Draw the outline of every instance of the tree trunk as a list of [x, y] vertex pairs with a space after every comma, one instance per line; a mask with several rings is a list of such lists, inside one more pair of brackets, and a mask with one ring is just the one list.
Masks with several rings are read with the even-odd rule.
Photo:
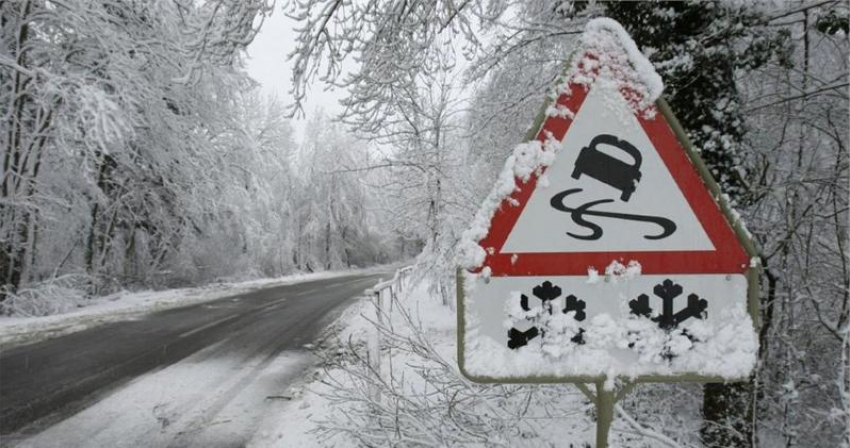
[[0, 261], [5, 261], [4, 272], [5, 277], [0, 292], [0, 302], [4, 301], [10, 293], [14, 294], [21, 285], [22, 277], [26, 256], [26, 246], [29, 235], [28, 213], [25, 213], [23, 217], [17, 217], [13, 225], [14, 231], [11, 240], [11, 244], [7, 244], [7, 254], [4, 260], [0, 259]]
[[[27, 102], [31, 100], [25, 91], [30, 80], [19, 70], [15, 70], [11, 105], [11, 113], [3, 159], [2, 185], [0, 187], [0, 197], [5, 198], [16, 196], [21, 189], [21, 181], [26, 178], [25, 167], [21, 165], [22, 153], [21, 136], [26, 119], [25, 114]], [[9, 217], [7, 234], [0, 237], [6, 239], [0, 248], [0, 303], [6, 300], [8, 293], [16, 292], [21, 283], [28, 239], [29, 213], [21, 205], [9, 206], [0, 205], [0, 216]], [[21, 6], [20, 25], [18, 31], [15, 51], [15, 63], [22, 67], [28, 66], [24, 49], [29, 38], [29, 18], [32, 2], [27, 2]]]
[[135, 225], [131, 225], [126, 234], [125, 248], [124, 253], [122, 270], [125, 281], [128, 281], [135, 278], [135, 271], [134, 267], [135, 263], [136, 244], [135, 231]]
[[325, 250], [325, 270], [331, 270], [331, 225], [329, 221], [326, 227]]
[[704, 394], [702, 411], [705, 422], [700, 431], [706, 448], [753, 447], [753, 427], [752, 423], [754, 414], [752, 406], [753, 378], [748, 381], [740, 383], [711, 383], [704, 385]]
[[89, 233], [86, 242], [84, 257], [84, 264], [85, 270], [88, 275], [94, 275], [94, 261], [96, 250], [96, 230], [98, 223], [99, 207], [99, 203], [95, 203], [92, 208], [90, 216], [91, 219], [89, 229]]

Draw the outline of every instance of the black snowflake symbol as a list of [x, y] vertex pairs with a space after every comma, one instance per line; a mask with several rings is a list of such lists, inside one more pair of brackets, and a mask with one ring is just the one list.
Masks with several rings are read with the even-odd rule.
[[[639, 316], [648, 317], [660, 327], [669, 333], [673, 332], [681, 322], [691, 318], [706, 319], [708, 302], [693, 293], [688, 295], [686, 307], [674, 313], [674, 300], [683, 294], [683, 289], [681, 285], [673, 283], [671, 279], [666, 279], [653, 288], [654, 295], [662, 299], [662, 313], [652, 317], [653, 311], [649, 304], [649, 296], [642, 294], [636, 299], [629, 302], [631, 313]], [[668, 340], [660, 356], [669, 361], [675, 356]], [[697, 339], [683, 328], [680, 333], [692, 342]], [[630, 343], [629, 347], [634, 348], [634, 343]]]
[[[653, 290], [654, 295], [662, 299], [662, 314], [650, 318], [663, 329], [670, 330], [675, 328], [682, 322], [692, 317], [700, 319], [704, 319], [707, 315], [707, 301], [694, 294], [688, 295], [688, 302], [685, 308], [674, 313], [674, 300], [684, 292], [682, 286], [666, 278], [662, 283], [655, 286]], [[640, 316], [648, 317], [652, 316], [653, 311], [649, 304], [649, 297], [645, 294], [640, 294], [638, 298], [629, 302], [631, 313]]]
[[[544, 311], [548, 313], [550, 316], [554, 314], [553, 305], [553, 301], [561, 296], [562, 292], [561, 288], [553, 284], [549, 281], [545, 281], [532, 289], [532, 294], [540, 300]], [[508, 332], [508, 348], [515, 349], [527, 345], [529, 341], [539, 336], [545, 335], [545, 328], [540, 328], [533, 326], [525, 331], [521, 331], [515, 328], [511, 328]], [[583, 321], [586, 317], [585, 309], [586, 303], [571, 294], [565, 297], [565, 307], [560, 311], [563, 313], [575, 312], [574, 318], [578, 321]], [[526, 312], [531, 310], [528, 304], [529, 298], [523, 293], [520, 298], [520, 306]], [[579, 332], [571, 339], [573, 343], [584, 344], [583, 334], [585, 329], [579, 329]]]

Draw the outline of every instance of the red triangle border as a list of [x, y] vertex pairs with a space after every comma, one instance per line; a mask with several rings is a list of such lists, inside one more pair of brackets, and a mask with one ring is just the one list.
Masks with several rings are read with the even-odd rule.
[[[713, 251], [642, 251], [543, 253], [502, 253], [501, 250], [536, 186], [539, 175], [545, 173], [545, 168], [532, 175], [524, 182], [519, 178], [515, 179], [517, 187], [510, 197], [505, 199], [493, 216], [488, 235], [478, 243], [487, 253], [483, 267], [489, 267], [492, 276], [586, 275], [591, 267], [601, 272], [615, 260], [625, 264], [634, 259], [641, 264], [643, 274], [728, 274], [745, 272], [749, 265], [749, 258], [723, 213], [709, 192], [670, 125], [655, 105], [650, 110], [635, 115], [683, 194], [715, 248]], [[572, 123], [573, 119], [555, 116], [546, 118], [536, 139], [544, 143], [549, 135], [561, 142]], [[558, 97], [556, 102], [577, 114], [589, 91], [587, 85], [571, 84], [568, 91]], [[635, 92], [621, 87], [621, 94], [633, 105]]]

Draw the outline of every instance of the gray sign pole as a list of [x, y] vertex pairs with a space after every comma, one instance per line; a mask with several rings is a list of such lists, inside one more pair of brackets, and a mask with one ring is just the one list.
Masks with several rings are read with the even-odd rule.
[[620, 400], [636, 386], [637, 382], [628, 382], [618, 390], [605, 390], [605, 380], [599, 380], [595, 382], [595, 393], [585, 384], [581, 382], [574, 383], [577, 388], [594, 404], [596, 415], [596, 448], [608, 448], [608, 441], [611, 427], [614, 419], [614, 406], [616, 402]]
[[614, 406], [616, 398], [614, 391], [605, 390], [604, 382], [596, 382], [596, 405], [597, 421], [596, 444], [596, 448], [608, 448], [608, 439], [614, 415]]

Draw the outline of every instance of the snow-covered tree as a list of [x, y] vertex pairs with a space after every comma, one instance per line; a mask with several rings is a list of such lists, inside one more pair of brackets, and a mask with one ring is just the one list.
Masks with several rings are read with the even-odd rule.
[[[742, 105], [736, 82], [736, 74], [750, 73], [771, 61], [781, 64], [788, 64], [788, 31], [766, 28], [766, 16], [747, 7], [696, 2], [621, 4], [605, 3], [605, 13], [623, 24], [657, 68], [665, 81], [665, 94], [675, 114], [723, 190], [733, 198], [740, 201], [746, 192], [747, 176], [741, 154], [746, 125], [742, 115]], [[703, 414], [705, 421], [702, 431], [704, 443], [708, 446], [752, 446], [754, 441], [752, 384], [707, 384], [704, 389]], [[660, 28], [668, 31], [659, 34]]]
[[212, 152], [202, 151], [221, 120], [229, 94], [245, 79], [234, 71], [241, 50], [257, 32], [253, 20], [268, 11], [268, 3], [219, 0], [190, 5], [182, 2], [82, 1], [45, 2], [34, 0], [19, 0], [2, 3], [2, 94], [3, 175], [0, 202], [0, 266], [3, 294], [17, 290], [21, 283], [55, 274], [79, 252], [87, 274], [97, 277], [108, 260], [132, 257], [144, 251], [145, 264], [157, 265], [174, 250], [182, 232], [193, 225], [198, 210], [190, 198], [210, 182], [202, 165], [216, 166]]
[[[272, 3], [265, 0], [147, 1], [123, 0], [46, 2], [39, 0], [16, 0], [0, 3], [0, 185], [0, 302], [38, 284], [58, 277], [93, 295], [122, 286], [196, 282], [239, 275], [278, 275], [298, 269], [298, 205], [312, 192], [309, 185], [301, 184], [292, 165], [296, 144], [279, 102], [262, 100], [242, 68], [243, 49], [252, 41]], [[363, 200], [357, 199], [334, 223], [341, 228], [348, 252], [335, 263], [323, 262], [313, 268], [348, 265], [380, 251], [373, 234], [361, 232]], [[347, 194], [360, 192], [339, 186]]]
[[296, 256], [299, 266], [309, 271], [347, 267], [357, 264], [358, 245], [368, 238], [371, 232], [366, 214], [367, 194], [359, 176], [360, 162], [367, 152], [364, 144], [345, 132], [340, 124], [331, 122], [322, 112], [317, 112], [308, 123], [298, 165], [302, 195], [297, 203], [299, 244]]

